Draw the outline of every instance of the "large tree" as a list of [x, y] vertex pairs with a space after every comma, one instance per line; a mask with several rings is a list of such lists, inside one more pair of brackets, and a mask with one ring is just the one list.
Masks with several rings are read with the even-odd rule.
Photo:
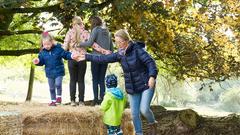
[[[31, 49], [26, 52], [32, 53], [37, 51], [37, 43], [32, 44], [30, 38], [23, 38], [25, 34], [37, 36], [42, 30], [38, 23], [43, 23], [50, 19], [56, 18], [63, 24], [65, 29], [60, 32], [58, 39], [61, 41], [65, 34], [66, 30], [69, 26], [72, 17], [76, 14], [88, 19], [90, 15], [100, 15], [106, 22], [111, 32], [121, 28], [127, 28], [134, 39], [145, 41], [147, 45], [147, 48], [158, 62], [159, 68], [176, 77], [179, 79], [192, 78], [199, 80], [210, 79], [217, 81], [223, 81], [232, 77], [238, 77], [240, 72], [239, 44], [240, 22], [239, 16], [240, 12], [240, 0], [214, 0], [210, 1], [206, 0], [124, 0], [120, 1], [116, 0], [90, 0], [88, 3], [83, 0], [58, 0], [54, 1], [46, 0], [39, 1], [33, 0], [2, 0], [0, 3], [0, 33], [1, 41], [5, 40], [22, 38], [23, 39], [18, 42], [24, 42], [29, 45], [24, 45], [23, 49]], [[12, 50], [16, 50], [19, 48], [18, 43], [1, 45], [0, 55], [13, 54]], [[51, 18], [39, 18], [41, 12], [46, 12], [53, 13]], [[18, 50], [16, 54], [25, 54], [26, 50]], [[28, 29], [21, 27], [26, 24]]]

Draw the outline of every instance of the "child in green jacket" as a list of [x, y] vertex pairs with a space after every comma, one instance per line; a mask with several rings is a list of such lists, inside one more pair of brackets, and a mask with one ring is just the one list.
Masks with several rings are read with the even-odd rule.
[[107, 91], [106, 91], [103, 102], [101, 104], [101, 109], [104, 113], [103, 118], [103, 122], [106, 124], [108, 132], [108, 135], [123, 135], [123, 133], [120, 127], [122, 115], [125, 107], [126, 99], [123, 92], [118, 88], [117, 87], [117, 77], [113, 74], [109, 75], [108, 75], [105, 80], [106, 82]]

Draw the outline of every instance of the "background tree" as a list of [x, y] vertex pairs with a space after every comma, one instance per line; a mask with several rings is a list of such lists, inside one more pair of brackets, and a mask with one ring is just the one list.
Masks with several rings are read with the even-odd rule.
[[[134, 39], [145, 41], [148, 49], [158, 61], [158, 65], [161, 71], [176, 77], [178, 79], [192, 78], [196, 80], [210, 79], [218, 82], [234, 77], [238, 77], [240, 72], [239, 65], [239, 41], [240, 21], [239, 17], [240, 11], [240, 0], [210, 0], [212, 1], [204, 0], [129, 0], [116, 1], [114, 0], [91, 0], [87, 2], [76, 0], [57, 0], [53, 1], [47, 0], [38, 1], [34, 0], [4, 0], [0, 2], [0, 19], [2, 23], [0, 25], [0, 43], [7, 43], [0, 46], [0, 55], [19, 55], [27, 53], [33, 53], [37, 52], [38, 46], [36, 40], [38, 35], [43, 29], [41, 25], [50, 20], [59, 20], [63, 25], [63, 29], [59, 31], [57, 39], [61, 42], [73, 16], [78, 15], [82, 16], [87, 23], [89, 16], [97, 14], [103, 17], [109, 27], [111, 32], [121, 28], [125, 28], [129, 30]], [[40, 15], [44, 12], [52, 13], [51, 17], [45, 18]], [[51, 26], [58, 25], [54, 21]], [[10, 53], [11, 49], [15, 51]]]

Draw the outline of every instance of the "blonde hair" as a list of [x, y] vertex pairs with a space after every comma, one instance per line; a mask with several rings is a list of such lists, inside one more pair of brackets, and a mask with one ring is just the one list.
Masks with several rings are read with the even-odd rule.
[[42, 40], [46, 41], [46, 40], [50, 41], [54, 40], [53, 36], [48, 32], [43, 32], [41, 36], [41, 41], [44, 41]]
[[40, 43], [41, 41], [40, 52], [43, 48], [43, 41], [54, 41], [54, 39], [52, 35], [48, 32], [43, 32], [41, 35], [41, 39]]
[[127, 30], [125, 29], [121, 29], [117, 31], [116, 31], [114, 35], [115, 37], [119, 37], [127, 41], [131, 41], [132, 40]]
[[[74, 16], [74, 18], [72, 20], [72, 24], [74, 25], [78, 24], [79, 25], [83, 25], [83, 24], [82, 20], [80, 16]], [[80, 29], [76, 29], [76, 34], [74, 35], [77, 42], [79, 44], [81, 41], [80, 35], [81, 33]]]
[[72, 20], [72, 24], [78, 24], [82, 25], [83, 24], [82, 20], [80, 16], [74, 16]]

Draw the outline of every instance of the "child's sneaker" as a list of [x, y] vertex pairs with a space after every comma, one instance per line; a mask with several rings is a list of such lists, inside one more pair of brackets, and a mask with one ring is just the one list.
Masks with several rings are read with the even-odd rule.
[[61, 97], [57, 97], [56, 102], [57, 104], [61, 104], [62, 100], [62, 98]]
[[83, 101], [79, 101], [79, 106], [84, 106], [85, 105]]
[[77, 105], [75, 101], [71, 101], [71, 105], [70, 103], [71, 106], [76, 106]]
[[47, 105], [51, 106], [56, 106], [56, 102], [52, 102]]
[[97, 101], [97, 104], [100, 105], [101, 105], [101, 104], [103, 100], [102, 101], [101, 99]]
[[91, 104], [91, 106], [93, 106], [97, 105], [97, 101], [95, 100], [93, 100]]

